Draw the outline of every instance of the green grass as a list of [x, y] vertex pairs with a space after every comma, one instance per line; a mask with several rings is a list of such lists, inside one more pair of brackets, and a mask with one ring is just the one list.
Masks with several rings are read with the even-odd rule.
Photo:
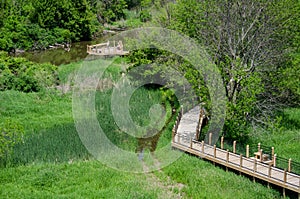
[[[24, 142], [15, 146], [13, 155], [9, 157], [7, 167], [0, 169], [0, 198], [158, 198], [168, 192], [180, 193], [186, 198], [280, 198], [280, 193], [258, 183], [254, 183], [249, 179], [213, 166], [212, 164], [184, 154], [179, 160], [166, 167], [160, 172], [154, 172], [161, 184], [148, 179], [150, 175], [127, 173], [111, 169], [94, 160], [82, 144], [75, 127], [72, 115], [72, 94], [64, 94], [50, 90], [48, 92], [27, 94], [13, 91], [0, 92], [0, 123], [7, 119], [13, 120], [23, 125], [26, 133]], [[282, 129], [271, 134], [263, 133], [256, 138], [263, 144], [275, 146], [275, 150], [278, 155], [299, 159], [299, 127], [300, 109], [287, 109], [284, 114], [284, 124]], [[96, 92], [96, 109], [99, 122], [111, 141], [121, 148], [131, 151], [136, 151], [137, 140], [121, 131], [115, 123], [111, 110], [110, 102], [112, 89]], [[161, 93], [154, 89], [147, 89], [142, 87], [136, 90], [130, 100], [130, 114], [135, 123], [142, 126], [149, 124], [149, 109], [154, 104], [161, 103]], [[59, 77], [63, 83], [73, 83], [76, 71], [80, 68], [82, 62], [61, 66], [59, 70]], [[105, 73], [105, 77], [110, 78], [115, 82], [120, 76], [126, 60], [118, 59], [108, 69]], [[159, 139], [158, 148], [165, 146], [171, 139], [171, 131], [174, 120], [166, 126]], [[180, 183], [184, 185], [183, 189], [176, 188], [172, 191], [169, 185], [170, 178], [172, 183]], [[170, 103], [166, 103], [166, 118], [170, 118], [172, 109]]]
[[[0, 110], [1, 122], [10, 119], [24, 126], [26, 136], [23, 143], [17, 144], [14, 149], [14, 153], [10, 155], [6, 163], [8, 166], [47, 163], [58, 163], [67, 162], [71, 160], [81, 160], [90, 159], [91, 157], [83, 145], [76, 130], [73, 119], [72, 110], [72, 97], [70, 93], [64, 94], [50, 90], [48, 92], [42, 93], [23, 93], [12, 91], [1, 92]], [[117, 146], [126, 150], [132, 151], [136, 151], [137, 145], [137, 139], [121, 131], [118, 127], [111, 112], [111, 99], [112, 89], [102, 91], [96, 91], [96, 107], [99, 123], [109, 139]], [[149, 110], [152, 105], [161, 103], [161, 94], [159, 90], [152, 89], [148, 89], [141, 87], [134, 92], [130, 100], [130, 115], [135, 123], [141, 126], [149, 125]], [[105, 71], [104, 76], [108, 77], [115, 81], [120, 77], [121, 73], [120, 65], [123, 65], [123, 61], [117, 58], [114, 63]], [[67, 80], [66, 74], [70, 73], [73, 77], [82, 63], [71, 64], [60, 70], [60, 77], [62, 81]], [[162, 139], [159, 140], [159, 147], [165, 146], [171, 139], [170, 129], [173, 127], [171, 122], [163, 133]], [[172, 107], [167, 103], [167, 113], [166, 117], [170, 119]]]
[[[211, 163], [207, 162], [195, 157], [184, 155], [179, 160], [167, 167], [163, 169], [164, 174], [170, 177], [171, 179], [183, 184], [186, 185], [182, 190], [186, 195], [187, 198], [256, 198], [280, 198], [280, 194], [278, 192], [268, 188], [258, 183], [254, 183], [249, 179], [231, 172], [227, 172], [220, 168], [214, 167]], [[162, 175], [161, 178], [165, 178]]]
[[146, 198], [156, 198], [161, 194], [163, 190], [153, 184], [149, 184], [147, 181], [146, 176], [142, 175], [121, 172], [107, 168], [96, 161], [80, 162], [59, 164], [43, 164], [27, 166], [22, 166], [15, 168], [6, 168], [0, 170], [0, 197], [3, 198]]
[[271, 132], [263, 131], [254, 134], [253, 139], [256, 143], [260, 142], [261, 143], [268, 146], [272, 146], [275, 148], [275, 152], [278, 156], [286, 158], [291, 158], [296, 161], [300, 163], [300, 152], [299, 154], [300, 148], [300, 108], [292, 108], [290, 109], [285, 109], [282, 114], [282, 121], [281, 128], [276, 129]]
[[108, 168], [95, 161], [76, 161], [71, 163], [51, 164], [46, 164], [48, 163], [0, 169], [0, 197], [3, 198], [148, 198], [159, 198], [164, 195], [166, 191], [172, 191], [167, 185], [179, 183], [185, 184], [182, 190], [178, 189], [173, 189], [173, 193], [181, 193], [186, 198], [280, 198], [279, 193], [260, 184], [251, 182], [251, 180], [213, 166], [209, 163], [187, 155], [183, 155], [178, 161], [167, 167], [161, 172], [156, 172], [157, 180], [155, 181], [149, 179], [149, 174], [135, 174], [122, 172]]
[[56, 91], [49, 90], [45, 93], [23, 93], [15, 91], [4, 91], [0, 93], [0, 124], [6, 120], [10, 119], [13, 121], [18, 123], [24, 127], [26, 133], [30, 133], [49, 128], [53, 126], [73, 122], [72, 116], [71, 95], [62, 95]]

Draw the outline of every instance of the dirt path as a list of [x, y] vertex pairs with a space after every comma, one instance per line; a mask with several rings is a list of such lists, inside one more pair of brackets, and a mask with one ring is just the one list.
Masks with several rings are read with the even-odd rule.
[[[143, 169], [144, 169], [147, 180], [150, 186], [148, 187], [152, 187], [154, 186], [160, 188], [162, 191], [163, 189], [162, 195], [159, 195], [158, 199], [179, 199], [183, 198], [183, 193], [181, 192], [182, 188], [186, 185], [179, 183], [175, 182], [168, 176], [167, 175], [167, 179], [165, 182], [161, 180], [152, 172], [148, 172], [149, 170], [149, 169], [146, 164], [143, 163]], [[158, 171], [159, 173], [163, 173], [162, 170], [159, 169]], [[155, 159], [157, 165], [158, 164], [159, 164], [158, 160]]]

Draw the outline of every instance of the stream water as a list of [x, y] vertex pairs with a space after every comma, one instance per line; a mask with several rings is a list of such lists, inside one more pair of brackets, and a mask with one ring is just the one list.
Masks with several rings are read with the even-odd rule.
[[62, 48], [60, 48], [45, 50], [29, 52], [22, 53], [14, 55], [14, 56], [19, 57], [24, 57], [31, 61], [39, 63], [47, 63], [47, 62], [58, 66], [64, 64], [68, 64], [70, 63], [79, 61], [83, 59], [88, 55], [86, 51], [87, 51], [87, 45], [88, 45], [105, 42], [109, 39], [110, 35], [106, 35], [102, 37], [92, 41], [85, 41], [73, 43], [72, 42], [70, 50], [68, 51]]

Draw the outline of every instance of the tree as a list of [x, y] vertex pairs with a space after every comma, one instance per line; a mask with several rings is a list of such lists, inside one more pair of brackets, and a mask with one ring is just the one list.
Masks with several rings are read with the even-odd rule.
[[101, 0], [103, 1], [98, 0], [95, 4], [94, 2], [95, 9], [94, 7], [97, 17], [98, 21], [101, 23], [108, 23], [121, 19], [125, 19], [125, 16], [124, 9], [128, 8], [125, 0]]
[[[278, 89], [278, 85], [274, 81], [277, 79], [269, 77], [276, 74], [282, 80], [284, 76], [278, 72], [285, 68], [285, 72], [290, 73], [291, 67], [282, 66], [288, 62], [286, 51], [291, 50], [289, 44], [291, 38], [286, 38], [283, 32], [292, 25], [285, 22], [291, 19], [292, 12], [289, 9], [297, 4], [299, 8], [299, 2], [287, 0], [283, 2], [261, 0], [257, 1], [239, 0], [226, 1], [220, 0], [213, 0], [209, 1], [203, 0], [179, 0], [172, 7], [168, 6], [167, 16], [163, 16], [159, 18], [158, 22], [165, 27], [179, 31], [189, 36], [198, 40], [198, 42], [207, 47], [213, 61], [217, 65], [221, 71], [228, 101], [227, 119], [225, 125], [225, 131], [227, 136], [236, 139], [244, 136], [250, 123], [269, 125], [270, 118], [274, 112], [283, 105], [279, 99]], [[281, 89], [289, 85], [285, 82]], [[299, 32], [299, 28], [293, 31]], [[286, 82], [291, 82], [288, 78]]]

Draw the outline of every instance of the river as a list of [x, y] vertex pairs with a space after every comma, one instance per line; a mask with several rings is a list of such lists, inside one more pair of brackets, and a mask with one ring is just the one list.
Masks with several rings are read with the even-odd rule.
[[62, 48], [51, 49], [38, 51], [31, 51], [18, 54], [17, 54], [13, 56], [20, 57], [24, 57], [31, 61], [39, 63], [50, 63], [58, 66], [64, 64], [68, 64], [70, 63], [79, 61], [87, 57], [87, 45], [89, 45], [99, 43], [106, 42], [107, 40], [111, 35], [106, 35], [102, 37], [92, 41], [85, 41], [72, 43], [71, 46], [70, 50], [68, 51]]

